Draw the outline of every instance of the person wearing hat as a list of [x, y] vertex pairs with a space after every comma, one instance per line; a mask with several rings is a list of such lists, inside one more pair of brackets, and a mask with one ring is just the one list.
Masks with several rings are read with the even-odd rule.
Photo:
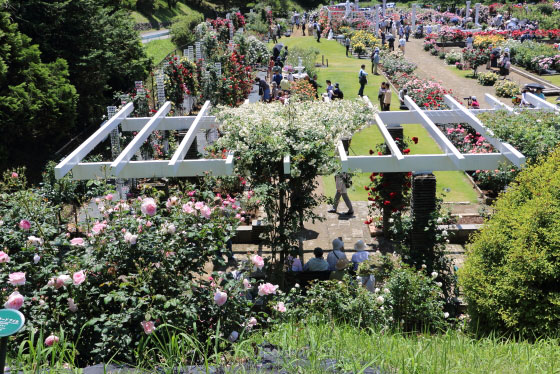
[[476, 96], [471, 96], [471, 105], [472, 109], [480, 109], [480, 105], [478, 101], [477, 100]]
[[323, 251], [320, 247], [316, 247], [313, 252], [315, 257], [310, 259], [305, 265], [303, 268], [304, 271], [328, 271], [329, 269], [329, 264], [323, 258]]
[[352, 262], [355, 270], [359, 269], [358, 268], [359, 263], [366, 261], [368, 259], [369, 253], [366, 251], [367, 247], [364, 241], [360, 240], [355, 243], [354, 248], [356, 252], [357, 253], [354, 253], [352, 257]]
[[372, 67], [371, 70], [372, 74], [377, 75], [379, 75], [378, 71], [378, 67], [380, 60], [380, 51], [378, 47], [376, 47], [373, 52], [371, 56]]
[[342, 91], [340, 90], [339, 83], [335, 83], [335, 86], [332, 92], [332, 99], [343, 99], [344, 97], [344, 95]]
[[339, 238], [332, 240], [333, 251], [329, 253], [327, 257], [327, 261], [329, 265], [329, 269], [332, 271], [335, 271], [337, 262], [342, 259], [347, 260], [347, 256], [344, 252], [344, 245], [343, 241]]

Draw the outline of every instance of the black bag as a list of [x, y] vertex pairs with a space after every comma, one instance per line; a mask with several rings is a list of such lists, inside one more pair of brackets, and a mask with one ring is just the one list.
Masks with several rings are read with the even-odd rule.
[[352, 187], [352, 175], [348, 173], [342, 173], [342, 178], [347, 189]]
[[367, 82], [367, 76], [362, 74], [359, 79], [359, 83], [364, 85], [367, 84], [368, 80]]

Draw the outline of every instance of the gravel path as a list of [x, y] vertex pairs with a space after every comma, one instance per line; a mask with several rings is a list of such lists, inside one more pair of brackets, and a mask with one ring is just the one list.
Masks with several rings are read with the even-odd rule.
[[[433, 79], [441, 82], [444, 87], [453, 91], [454, 96], [464, 102], [463, 98], [471, 96], [476, 96], [482, 108], [491, 108], [484, 99], [484, 94], [489, 93], [496, 97], [495, 90], [493, 86], [483, 86], [479, 84], [477, 80], [465, 78], [458, 75], [452, 71], [453, 67], [446, 65], [444, 61], [423, 50], [423, 39], [411, 39], [406, 45], [406, 51], [405, 58], [410, 61], [416, 63], [418, 67], [415, 72], [421, 78]], [[532, 82], [531, 80], [513, 72], [509, 75], [509, 79], [521, 85]], [[511, 99], [507, 98], [498, 98], [504, 103], [511, 106]], [[478, 71], [482, 72], [486, 71], [485, 67], [481, 67]], [[446, 48], [446, 52], [451, 50], [454, 48]]]

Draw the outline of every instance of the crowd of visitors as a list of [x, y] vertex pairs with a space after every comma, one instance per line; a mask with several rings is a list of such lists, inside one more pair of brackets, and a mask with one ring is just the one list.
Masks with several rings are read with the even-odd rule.
[[360, 263], [366, 261], [369, 257], [368, 247], [363, 240], [358, 240], [354, 245], [354, 253], [350, 258], [347, 256], [342, 238], [337, 238], [332, 241], [332, 249], [324, 259], [325, 252], [322, 248], [318, 247], [313, 250], [313, 257], [306, 262], [303, 266], [300, 259], [294, 256], [288, 256], [287, 265], [292, 272], [322, 272], [331, 271], [330, 279], [341, 279], [346, 270], [356, 271]]

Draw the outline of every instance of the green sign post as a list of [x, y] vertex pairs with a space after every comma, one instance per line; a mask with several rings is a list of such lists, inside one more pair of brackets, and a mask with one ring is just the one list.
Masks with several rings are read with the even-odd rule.
[[0, 309], [0, 374], [4, 374], [5, 363], [6, 359], [7, 346], [8, 336], [12, 335], [18, 332], [23, 327], [25, 322], [25, 318], [23, 314], [17, 310], [9, 309]]

